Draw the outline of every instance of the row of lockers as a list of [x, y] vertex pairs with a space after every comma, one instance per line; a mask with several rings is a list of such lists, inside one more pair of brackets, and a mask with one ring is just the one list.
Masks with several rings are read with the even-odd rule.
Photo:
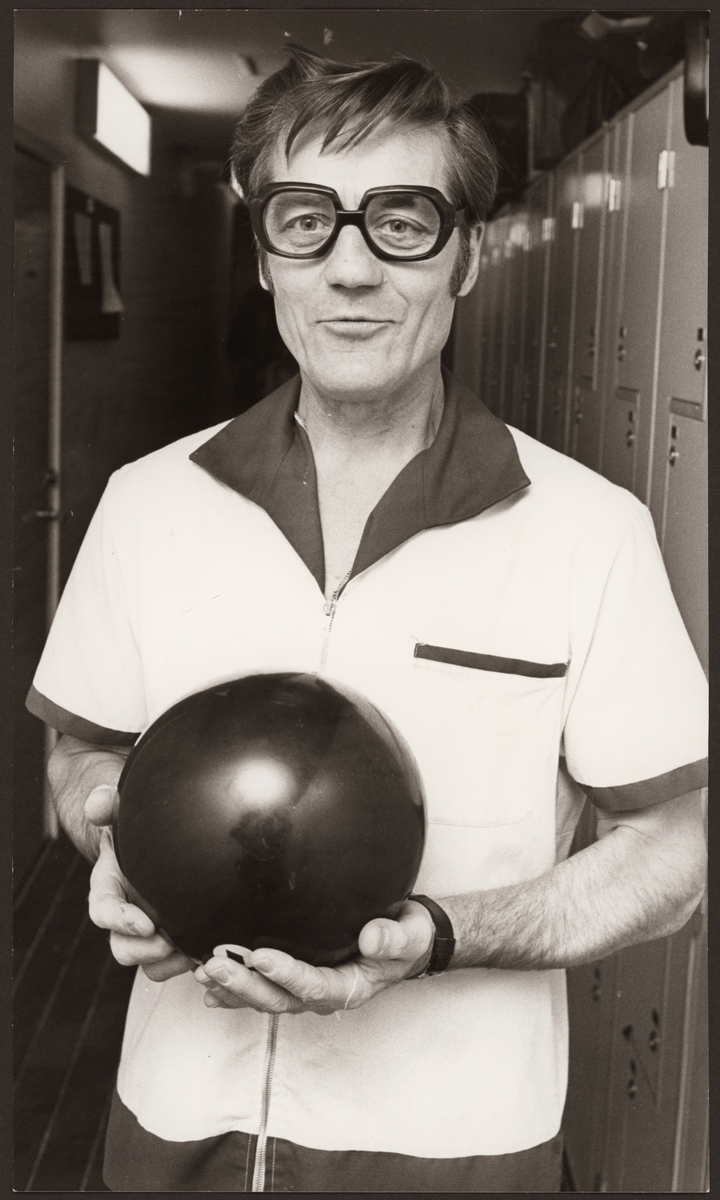
[[[457, 305], [453, 347], [453, 370], [497, 415], [634, 492], [651, 510], [674, 592], [699, 656], [707, 668], [707, 150], [689, 146], [684, 136], [681, 74], [676, 70], [529, 188], [523, 201], [504, 210], [486, 229], [478, 286]], [[567, 1152], [577, 1191], [697, 1191], [706, 1190], [707, 1134], [706, 944], [704, 909], [674, 937], [626, 950], [598, 964], [569, 972], [571, 1071], [565, 1122]], [[576, 847], [594, 836], [591, 814], [584, 815]]]

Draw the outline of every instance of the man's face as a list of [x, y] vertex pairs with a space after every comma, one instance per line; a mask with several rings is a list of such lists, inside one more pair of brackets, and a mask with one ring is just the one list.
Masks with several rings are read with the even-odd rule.
[[[415, 263], [383, 262], [371, 252], [358, 228], [346, 225], [331, 250], [323, 258], [300, 261], [270, 255], [267, 260], [275, 296], [276, 315], [281, 336], [299, 364], [302, 375], [318, 392], [343, 397], [378, 395], [414, 385], [437, 368], [440, 354], [448, 336], [454, 308], [449, 286], [460, 242], [457, 229], [438, 256]], [[430, 130], [381, 130], [355, 147], [339, 153], [321, 152], [321, 138], [307, 136], [297, 142], [288, 162], [279, 153], [268, 178], [276, 182], [290, 181], [324, 185], [337, 190], [345, 209], [356, 209], [367, 189], [402, 184], [432, 186], [448, 196], [446, 161], [441, 132]], [[469, 291], [477, 272], [479, 234], [473, 234], [470, 270], [459, 294]]]

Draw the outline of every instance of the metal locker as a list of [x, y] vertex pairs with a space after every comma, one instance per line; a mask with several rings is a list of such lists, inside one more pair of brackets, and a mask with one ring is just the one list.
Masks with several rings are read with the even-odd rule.
[[565, 451], [569, 383], [572, 366], [573, 331], [577, 256], [577, 237], [580, 208], [578, 155], [574, 154], [556, 168], [555, 234], [548, 304], [548, 318], [546, 339], [545, 388], [541, 428], [541, 440], [555, 449]]
[[684, 137], [681, 78], [673, 84], [669, 151], [672, 155], [672, 186], [667, 189], [666, 230], [658, 360], [657, 410], [650, 505], [673, 590], [697, 651], [706, 669], [708, 660], [707, 537], [707, 386], [706, 363], [708, 220], [708, 150], [689, 146]]
[[636, 491], [638, 448], [640, 434], [641, 410], [641, 399], [639, 389], [617, 386], [606, 407], [605, 420], [605, 452], [602, 473], [613, 482], [631, 491]]
[[475, 393], [479, 395], [483, 344], [482, 339], [486, 278], [487, 254], [482, 254], [477, 280], [470, 294], [457, 299], [451, 336], [453, 348], [453, 373], [459, 382]]
[[553, 221], [552, 213], [553, 191], [553, 176], [547, 173], [532, 185], [527, 194], [529, 247], [528, 252], [522, 382], [523, 430], [531, 435], [538, 438], [542, 410], [548, 294]]
[[602, 326], [602, 294], [606, 215], [609, 194], [608, 181], [608, 135], [604, 132], [585, 147], [580, 157], [581, 193], [579, 220], [577, 275], [572, 366], [572, 404], [568, 450], [572, 456], [595, 470], [599, 469], [602, 414], [602, 404], [598, 389], [600, 348], [604, 333]]
[[563, 1120], [566, 1153], [575, 1191], [603, 1191], [605, 1148], [613, 1025], [616, 996], [617, 954], [598, 962], [571, 969], [567, 973], [568, 1002], [571, 1015], [570, 1026], [568, 1093]]
[[607, 1129], [602, 1191], [669, 1192], [677, 1175], [678, 1128], [687, 1010], [687, 982], [696, 930], [692, 921], [672, 937], [633, 947], [620, 952], [617, 982], [617, 1004], [610, 1095], [610, 1117]]
[[511, 368], [511, 354], [510, 337], [512, 318], [512, 299], [513, 277], [512, 265], [514, 256], [514, 247], [510, 236], [512, 219], [507, 212], [500, 220], [500, 229], [502, 238], [500, 263], [501, 271], [501, 297], [499, 307], [499, 322], [495, 327], [496, 351], [499, 363], [498, 380], [494, 411], [502, 418], [506, 419], [506, 398], [512, 373]]
[[501, 363], [503, 300], [504, 302], [502, 241], [502, 222], [498, 220], [488, 225], [488, 263], [486, 303], [485, 309], [486, 319], [487, 353], [483, 355], [482, 374], [482, 399], [491, 411], [497, 412]]
[[[608, 1110], [608, 1091], [616, 996], [617, 954], [606, 959], [567, 970], [567, 985], [570, 1016], [569, 1073], [567, 1098], [563, 1120], [566, 1154], [575, 1191], [601, 1191]], [[591, 805], [586, 802], [576, 832], [571, 853], [590, 845], [596, 839], [596, 815]]]
[[673, 592], [698, 655], [706, 671], [708, 667], [708, 553], [707, 530], [707, 480], [708, 460], [707, 427], [702, 404], [671, 396], [664, 441], [662, 504], [660, 531], [660, 543]]
[[508, 273], [506, 349], [506, 366], [504, 376], [503, 419], [516, 427], [520, 425], [522, 417], [522, 379], [527, 302], [527, 263], [529, 243], [529, 229], [526, 215], [521, 208], [515, 207], [510, 215], [508, 237], [510, 252], [506, 268]]
[[657, 318], [659, 291], [662, 272], [663, 224], [667, 193], [667, 176], [662, 167], [667, 150], [670, 91], [667, 85], [629, 115], [627, 170], [622, 180], [623, 230], [619, 277], [611, 279], [610, 286], [619, 289], [620, 301], [614, 337], [616, 361], [614, 379], [606, 381], [606, 423], [602, 472], [615, 480], [626, 471], [618, 462], [627, 458], [625, 444], [627, 431], [623, 423], [611, 417], [617, 386], [637, 393], [635, 461], [632, 489], [641, 500], [647, 500], [652, 439], [657, 341]]
[[686, 1004], [683, 1037], [683, 1059], [680, 1083], [679, 1117], [676, 1133], [672, 1191], [682, 1193], [708, 1191], [709, 1111], [708, 998], [707, 924], [707, 896], [693, 919], [693, 939], [691, 943], [686, 983]]
[[613, 391], [616, 376], [617, 332], [620, 324], [625, 238], [625, 215], [627, 208], [627, 174], [630, 143], [630, 120], [626, 117], [617, 121], [608, 132], [608, 174], [604, 245], [601, 284], [601, 297], [600, 336], [595, 359], [597, 374], [596, 385], [600, 402], [599, 447], [598, 468], [604, 475], [605, 416]]

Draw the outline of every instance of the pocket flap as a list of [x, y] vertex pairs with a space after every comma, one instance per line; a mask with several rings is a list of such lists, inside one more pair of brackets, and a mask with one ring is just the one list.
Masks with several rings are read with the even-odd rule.
[[480, 670], [538, 678], [551, 678], [564, 677], [567, 671], [568, 663], [559, 663], [549, 664], [485, 654], [426, 644], [416, 643], [414, 653], [416, 658]]

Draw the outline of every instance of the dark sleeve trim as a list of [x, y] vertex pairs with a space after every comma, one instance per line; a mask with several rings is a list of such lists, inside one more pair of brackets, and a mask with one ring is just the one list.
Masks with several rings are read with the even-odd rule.
[[26, 706], [31, 713], [56, 730], [95, 745], [106, 746], [134, 745], [139, 736], [139, 732], [131, 732], [108, 729], [70, 712], [55, 704], [32, 686], [26, 699]]
[[593, 805], [606, 812], [628, 811], [648, 807], [690, 793], [707, 786], [707, 758], [677, 768], [656, 777], [635, 783], [605, 788], [595, 788], [584, 784], [579, 784]]
[[538, 678], [564, 677], [567, 671], [567, 663], [548, 664], [491, 655], [426, 644], [416, 643], [414, 650], [414, 657], [427, 660], [480, 670], [519, 675]]

